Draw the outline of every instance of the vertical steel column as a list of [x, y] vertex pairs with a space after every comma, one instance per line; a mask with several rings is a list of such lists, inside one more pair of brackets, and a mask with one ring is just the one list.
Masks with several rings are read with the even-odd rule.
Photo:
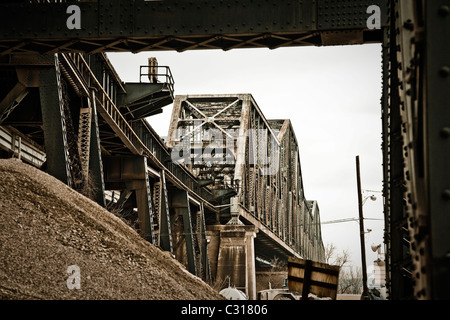
[[160, 176], [161, 189], [160, 202], [160, 234], [159, 232], [160, 240], [160, 245], [163, 250], [173, 253], [173, 246], [171, 230], [170, 217], [168, 202], [167, 187], [166, 185], [165, 172], [163, 169]]
[[435, 0], [425, 1], [426, 45], [425, 59], [426, 113], [426, 157], [428, 180], [428, 189], [431, 242], [431, 270], [427, 270], [433, 277], [432, 281], [431, 298], [436, 299], [449, 299], [450, 275], [450, 174], [449, 166], [450, 162], [450, 45], [449, 41], [450, 19], [450, 0]]
[[298, 205], [298, 202], [295, 203], [296, 208], [295, 223], [296, 237], [295, 248], [297, 252], [301, 254], [301, 243], [302, 245], [301, 238], [301, 231], [302, 233], [301, 226], [301, 213], [302, 211], [301, 206]]
[[192, 274], [197, 275], [197, 271], [195, 249], [190, 207], [188, 196], [188, 192], [184, 190], [172, 190], [170, 196], [170, 200], [171, 206], [175, 211], [176, 215], [182, 216], [186, 247], [188, 262], [188, 269]]
[[[248, 159], [246, 157], [246, 153], [250, 145], [248, 131], [249, 127], [251, 106], [251, 102], [248, 97], [245, 97], [242, 102], [242, 111], [241, 115], [239, 132], [239, 136], [237, 140], [237, 150], [235, 171], [234, 178], [235, 182], [238, 186], [239, 193], [237, 197], [240, 203], [245, 203], [244, 198], [245, 200], [246, 195], [245, 193], [252, 190], [245, 190], [244, 180], [246, 175], [248, 175], [248, 172], [246, 172], [246, 167]], [[231, 219], [232, 223], [237, 223], [239, 216], [232, 215]]]
[[[389, 35], [388, 28], [384, 28], [383, 32], [382, 55], [382, 96], [381, 100], [382, 116], [382, 141], [383, 163], [383, 177], [384, 219], [385, 226], [384, 229], [384, 236], [385, 252], [387, 253], [390, 251], [389, 214], [390, 210], [389, 205], [390, 194], [389, 185], [389, 141], [389, 66]], [[391, 268], [390, 259], [390, 254], [385, 255], [386, 281], [388, 288], [391, 282], [390, 277]]]
[[152, 211], [150, 184], [147, 171], [147, 158], [143, 157], [139, 160], [143, 162], [141, 166], [143, 172], [144, 178], [141, 182], [140, 188], [135, 188], [139, 223], [142, 237], [152, 243], [154, 243], [153, 209]]
[[205, 216], [204, 207], [203, 203], [200, 203], [200, 219], [199, 224], [200, 222], [201, 248], [201, 262], [203, 270], [202, 271], [204, 279], [208, 284], [211, 280], [211, 273], [209, 260], [208, 247], [208, 243], [206, 235], [206, 229]]
[[411, 273], [409, 269], [411, 261], [409, 245], [406, 238], [407, 234], [407, 217], [404, 206], [405, 190], [403, 147], [401, 108], [399, 90], [401, 85], [398, 75], [399, 64], [397, 58], [397, 15], [395, 4], [392, 2], [390, 10], [389, 49], [389, 100], [388, 123], [388, 154], [389, 158], [388, 167], [388, 176], [387, 181], [389, 188], [387, 223], [389, 235], [389, 245], [387, 255], [389, 255], [390, 273], [389, 296], [391, 300], [408, 299], [412, 297], [412, 286]]
[[91, 89], [90, 101], [91, 115], [90, 143], [89, 160], [89, 178], [93, 187], [95, 192], [93, 196], [95, 201], [100, 205], [104, 207], [106, 206], [104, 177], [102, 156], [101, 155], [100, 139], [98, 123], [98, 117], [96, 107], [96, 93], [95, 89]]
[[288, 226], [287, 224], [288, 230], [288, 235], [287, 240], [289, 245], [293, 244], [293, 239], [294, 241], [293, 234], [293, 229], [295, 226], [293, 216], [293, 207], [292, 202], [293, 200], [292, 191], [289, 191], [288, 194]]
[[69, 152], [65, 119], [65, 114], [62, 97], [61, 76], [59, 66], [59, 60], [57, 54], [54, 55], [55, 66], [51, 68], [43, 68], [40, 72], [40, 86], [39, 91], [44, 131], [44, 135], [47, 163], [47, 172], [69, 186], [72, 186], [72, 181], [70, 165]]

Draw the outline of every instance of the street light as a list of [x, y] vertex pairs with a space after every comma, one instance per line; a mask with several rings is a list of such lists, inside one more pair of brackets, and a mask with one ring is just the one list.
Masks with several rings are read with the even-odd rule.
[[374, 195], [369, 195], [371, 196], [366, 196], [363, 201], [363, 205], [364, 205], [366, 201], [370, 198], [372, 201], [376, 201], [377, 199], [378, 198]]
[[375, 262], [378, 266], [382, 266], [381, 267], [385, 265], [385, 263], [384, 259], [379, 258], [384, 254], [381, 251], [381, 244], [377, 245], [372, 244], [371, 247], [371, 248], [373, 252], [377, 252], [377, 260]]
[[368, 198], [375, 202], [376, 198], [374, 195], [366, 197], [363, 202], [362, 195], [360, 173], [360, 165], [359, 156], [356, 156], [357, 183], [358, 193], [359, 215], [360, 234], [361, 250], [362, 268], [363, 278], [363, 292], [361, 296], [361, 300], [370, 300], [367, 282], [366, 258], [365, 251], [365, 239], [363, 211], [363, 205]]

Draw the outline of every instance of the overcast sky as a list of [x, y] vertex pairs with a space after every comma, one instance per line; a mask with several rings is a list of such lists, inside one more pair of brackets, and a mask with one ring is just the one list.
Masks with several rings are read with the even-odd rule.
[[[251, 93], [267, 119], [291, 119], [299, 145], [305, 195], [308, 200], [318, 200], [322, 222], [334, 220], [358, 217], [358, 206], [355, 156], [360, 155], [362, 189], [382, 191], [381, 108], [381, 44], [351, 46], [279, 48], [275, 50], [263, 49], [237, 49], [225, 52], [218, 50], [189, 51], [182, 53], [173, 52], [111, 53], [107, 55], [124, 82], [139, 82], [139, 65], [146, 65], [148, 57], [156, 57], [160, 66], [170, 66], [175, 82], [175, 94], [224, 94]], [[346, 249], [350, 252], [352, 266], [361, 266], [359, 227], [358, 221], [322, 225], [323, 244], [332, 243], [341, 251]], [[371, 244], [383, 243], [383, 200], [380, 193], [375, 193], [377, 201], [368, 200], [364, 206], [364, 216], [381, 220], [365, 220], [365, 228], [373, 229], [366, 236], [367, 265], [377, 258], [370, 248]], [[167, 135], [172, 105], [164, 107], [164, 113], [147, 119], [161, 136]]]

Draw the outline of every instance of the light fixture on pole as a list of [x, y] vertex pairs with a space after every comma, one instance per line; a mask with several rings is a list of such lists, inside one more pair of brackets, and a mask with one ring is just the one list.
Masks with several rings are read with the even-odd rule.
[[375, 262], [377, 265], [381, 267], [385, 265], [385, 263], [384, 259], [379, 258], [384, 254], [381, 252], [381, 244], [377, 245], [372, 244], [371, 247], [372, 251], [377, 253], [378, 256], [376, 261]]
[[371, 247], [371, 248], [373, 252], [377, 252], [377, 250], [379, 254], [381, 249], [381, 244], [377, 245], [372, 244]]

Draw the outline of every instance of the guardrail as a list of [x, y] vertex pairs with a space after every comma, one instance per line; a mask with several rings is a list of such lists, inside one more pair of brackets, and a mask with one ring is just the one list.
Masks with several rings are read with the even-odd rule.
[[46, 155], [44, 152], [33, 145], [19, 135], [18, 135], [13, 131], [4, 126], [0, 126], [0, 148], [12, 153], [16, 158], [22, 159], [40, 168], [46, 160]]
[[[140, 83], [144, 82], [141, 77], [147, 77], [150, 83], [162, 83], [166, 85], [171, 94], [173, 99], [174, 88], [174, 84], [175, 84], [173, 76], [169, 66], [153, 66], [151, 65], [147, 66], [143, 65], [145, 66], [140, 66]], [[148, 72], [143, 72], [146, 68]], [[159, 80], [162, 78], [162, 81]]]
[[[128, 123], [111, 98], [98, 80], [87, 62], [81, 54], [70, 54], [70, 58], [72, 59], [82, 75], [86, 77], [91, 87], [95, 89], [96, 108], [103, 118], [122, 141], [130, 150], [134, 155], [144, 155], [160, 169], [166, 171], [167, 178], [182, 188], [192, 191], [196, 195], [209, 202], [212, 195], [198, 185], [195, 178], [188, 171], [177, 165], [171, 162], [165, 161], [170, 158], [169, 150], [162, 146], [148, 129], [144, 128], [136, 131], [134, 125]], [[165, 76], [170, 77], [172, 76], [168, 67], [157, 67], [166, 69]], [[168, 82], [173, 88], [173, 79]]]

